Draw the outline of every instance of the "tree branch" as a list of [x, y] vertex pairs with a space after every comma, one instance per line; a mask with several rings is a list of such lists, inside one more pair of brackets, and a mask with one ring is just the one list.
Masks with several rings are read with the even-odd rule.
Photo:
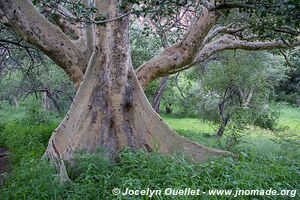
[[278, 40], [279, 41], [261, 42], [249, 42], [244, 40], [240, 40], [230, 35], [224, 35], [224, 36], [204, 46], [199, 52], [196, 58], [191, 64], [189, 67], [200, 63], [206, 60], [207, 59], [212, 55], [216, 53], [224, 50], [235, 49], [240, 49], [252, 51], [268, 50], [280, 48], [291, 48], [300, 45], [300, 39], [297, 39], [297, 41], [291, 44], [287, 44], [286, 42]]
[[49, 7], [45, 7], [42, 12], [44, 15], [44, 13], [49, 14], [54, 14], [58, 16], [57, 20], [56, 18], [55, 21], [55, 25], [57, 25], [63, 32], [67, 34], [69, 33], [74, 34], [79, 38], [80, 36], [80, 31], [78, 27], [77, 28], [77, 23], [73, 23], [69, 20], [65, 19], [67, 18], [71, 18], [73, 17], [66, 9], [59, 5], [58, 5], [56, 9], [51, 8]]
[[88, 62], [84, 52], [81, 52], [73, 41], [69, 39], [67, 35], [63, 33], [60, 29], [48, 21], [44, 16], [40, 14], [28, 0], [0, 0], [0, 9], [7, 19], [11, 28], [22, 38], [27, 42], [35, 46], [42, 51], [47, 55], [68, 74], [73, 82], [78, 86], [80, 82], [83, 75], [82, 71], [79, 66], [84, 65]]
[[240, 20], [233, 22], [226, 26], [219, 26], [215, 28], [210, 31], [209, 32], [205, 38], [203, 42], [203, 46], [204, 45], [208, 43], [219, 34], [222, 33], [236, 35], [236, 34], [241, 32], [248, 28], [248, 26], [244, 26], [236, 28], [233, 28], [233, 26], [237, 24], [237, 23], [241, 21]]
[[208, 32], [209, 32], [211, 28], [216, 22], [219, 17], [219, 13], [214, 11], [209, 11], [207, 8], [203, 7], [200, 15], [190, 26], [189, 30], [184, 38], [180, 42], [176, 43], [163, 51], [160, 55], [143, 64], [142, 66], [138, 68], [136, 72], [141, 85], [144, 89], [152, 80], [165, 75], [170, 74], [169, 72], [176, 69], [181, 68], [191, 63], [194, 59], [196, 54]]
[[0, 23], [7, 25], [8, 24], [8, 20], [4, 14], [1, 10], [0, 8]]
[[191, 67], [206, 61], [208, 59], [213, 55], [218, 52], [220, 52], [224, 50], [237, 49], [241, 49], [251, 51], [255, 51], [268, 50], [280, 48], [291, 48], [296, 46], [300, 46], [300, 38], [297, 39], [297, 41], [291, 44], [287, 44], [286, 42], [282, 41], [259, 42], [249, 42], [244, 40], [240, 40], [230, 35], [226, 35], [212, 42], [205, 45], [197, 54], [197, 55], [194, 60], [189, 63], [189, 64], [182, 66], [177, 66], [172, 69], [171, 69], [167, 66], [165, 71], [160, 71], [161, 73], [157, 76], [159, 77], [168, 75], [172, 74], [191, 68]]
[[14, 41], [4, 39], [0, 39], [0, 43], [6, 43], [10, 44], [24, 48], [29, 49], [27, 48], [31, 48], [33, 49], [35, 48], [25, 45], [22, 44], [21, 41], [16, 42]]

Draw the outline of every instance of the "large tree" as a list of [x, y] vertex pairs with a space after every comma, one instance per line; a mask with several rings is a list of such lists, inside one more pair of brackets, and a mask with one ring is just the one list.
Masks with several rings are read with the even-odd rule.
[[[43, 1], [33, 1], [40, 6], [36, 7], [28, 0], [0, 0], [0, 18], [1, 22], [17, 33], [19, 37], [42, 51], [67, 73], [78, 89], [70, 109], [63, 120], [50, 139], [45, 155], [50, 159], [54, 161], [64, 170], [63, 160], [72, 160], [75, 150], [85, 150], [93, 153], [97, 148], [107, 148], [109, 156], [125, 147], [150, 151], [157, 150], [164, 154], [172, 154], [179, 152], [189, 156], [195, 161], [204, 161], [213, 156], [227, 154], [222, 151], [208, 148], [190, 141], [176, 134], [169, 127], [152, 108], [142, 90], [153, 80], [188, 68], [198, 63], [203, 62], [217, 52], [228, 49], [263, 50], [277, 48], [284, 48], [300, 44], [298, 40], [266, 40], [253, 26], [249, 27], [241, 20], [226, 26], [218, 26], [220, 20], [226, 23], [225, 16], [221, 11], [236, 8], [245, 9], [244, 16], [257, 8], [251, 4], [235, 3], [225, 3], [219, 4], [207, 1], [139, 1], [103, 0], [95, 0], [92, 6], [88, 0], [79, 2], [69, 1], [54, 1], [50, 5]], [[169, 10], [175, 8], [175, 12], [180, 12], [180, 8], [191, 2], [196, 2], [194, 10], [194, 19], [186, 22], [187, 28], [179, 41], [174, 43], [165, 49], [156, 57], [142, 64], [135, 72], [132, 68], [129, 37], [129, 19], [132, 14], [150, 16], [157, 11], [171, 16], [173, 12]], [[270, 27], [270, 33], [274, 30], [297, 36], [299, 31], [292, 28], [282, 30], [282, 26]], [[274, 16], [278, 10], [276, 6], [273, 13], [262, 11], [263, 17]], [[55, 20], [44, 13], [54, 14]], [[262, 4], [262, 10], [268, 6]], [[279, 19], [285, 22], [286, 18]]]

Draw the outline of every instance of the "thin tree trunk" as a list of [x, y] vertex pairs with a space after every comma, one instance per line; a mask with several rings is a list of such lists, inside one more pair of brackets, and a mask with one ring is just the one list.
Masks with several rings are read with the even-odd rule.
[[[169, 78], [168, 75], [163, 77], [162, 77], [160, 81], [160, 84], [155, 94], [152, 102], [152, 106], [157, 113], [161, 112], [160, 111], [160, 107], [161, 97], [162, 97], [167, 85], [168, 79]], [[165, 50], [168, 46], [169, 47], [167, 36], [165, 32], [161, 28], [161, 26], [160, 26], [154, 22], [153, 22], [155, 26], [158, 31], [158, 34], [160, 38], [163, 47]]]
[[225, 129], [225, 127], [222, 122], [218, 130], [216, 135], [218, 136], [216, 137], [222, 137], [224, 133]]
[[250, 104], [251, 100], [253, 96], [254, 91], [253, 93], [254, 87], [252, 86], [250, 91], [246, 99], [244, 104], [242, 105], [246, 108], [248, 108], [248, 107]]
[[222, 137], [224, 133], [229, 120], [229, 117], [226, 117], [226, 119], [223, 115], [222, 118], [221, 123], [216, 135], [218, 136], [216, 137]]
[[19, 104], [18, 99], [16, 96], [13, 96], [14, 107], [15, 106], [17, 108], [19, 108]]
[[43, 109], [47, 111], [50, 110], [50, 104], [49, 99], [47, 95], [47, 93], [45, 90], [42, 94], [42, 107], [45, 108]]
[[[218, 137], [222, 137], [224, 133], [226, 126], [229, 120], [229, 116], [226, 116], [225, 118], [224, 108], [225, 110], [225, 104], [232, 96], [232, 89], [231, 87], [227, 87], [225, 91], [221, 101], [220, 102], [218, 106], [219, 108], [219, 113], [221, 120], [220, 126], [217, 132], [216, 136]], [[226, 95], [229, 94], [228, 96]]]
[[152, 104], [153, 109], [158, 113], [160, 112], [160, 107], [161, 97], [162, 97], [167, 85], [168, 77], [169, 76], [165, 76], [161, 78], [160, 84], [157, 91], [154, 96], [154, 98]]

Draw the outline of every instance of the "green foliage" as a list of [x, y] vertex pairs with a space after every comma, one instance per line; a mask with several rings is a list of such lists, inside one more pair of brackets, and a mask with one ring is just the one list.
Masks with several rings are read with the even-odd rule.
[[[249, 26], [250, 35], [258, 35], [261, 40], [279, 39], [287, 41], [288, 40], [294, 40], [297, 35], [299, 34], [297, 30], [299, 29], [300, 25], [299, 21], [300, 13], [300, 4], [299, 0], [250, 0], [228, 1], [220, 1], [226, 4], [220, 7], [226, 8], [226, 5], [231, 5], [237, 9], [225, 9], [224, 13], [227, 18], [226, 20], [231, 20], [239, 18], [243, 20], [241, 23]], [[249, 35], [246, 32], [245, 35]]]
[[[59, 178], [56, 173], [54, 169], [45, 161], [38, 158], [26, 157], [28, 158], [22, 158], [18, 166], [14, 167], [11, 173], [13, 174], [8, 179], [5, 186], [0, 189], [0, 199], [38, 199], [42, 200], [51, 199], [58, 199], [62, 192], [63, 191], [59, 183]], [[24, 148], [23, 150], [25, 151], [28, 149]]]
[[244, 136], [250, 134], [248, 126], [250, 124], [252, 116], [244, 112], [248, 112], [243, 109], [237, 109], [233, 114], [230, 123], [228, 124], [222, 137], [224, 137], [223, 140], [219, 140], [219, 146], [223, 146], [224, 149], [231, 151], [233, 147], [234, 147], [244, 141], [243, 140]]
[[46, 112], [45, 111], [41, 109], [40, 104], [39, 106], [38, 102], [33, 102], [33, 104], [28, 108], [27, 109], [25, 113], [25, 117], [24, 121], [29, 122], [29, 124], [34, 124], [38, 125], [45, 124], [49, 124], [51, 120], [52, 115], [51, 117], [50, 113]]
[[[298, 180], [299, 176], [296, 160], [284, 158], [280, 156], [271, 158], [255, 155], [248, 152], [242, 152], [237, 160], [229, 158], [212, 161], [207, 163], [194, 165], [182, 160], [168, 158], [154, 153], [150, 154], [146, 154], [140, 151], [136, 152], [126, 150], [119, 153], [115, 164], [110, 163], [100, 155], [96, 156], [87, 154], [82, 154], [78, 160], [77, 173], [80, 175], [73, 179], [73, 183], [63, 186], [59, 185], [58, 178], [52, 169], [42, 161], [32, 160], [28, 161], [20, 168], [16, 172], [1, 190], [1, 199], [19, 198], [32, 199], [99, 199], [125, 199], [120, 196], [116, 197], [111, 194], [112, 188], [119, 188], [124, 192], [126, 188], [141, 189], [151, 188], [151, 189], [182, 188], [187, 187], [200, 189], [204, 191], [217, 188], [226, 189], [271, 188], [279, 190], [282, 189], [295, 189], [299, 184]], [[217, 196], [207, 196], [203, 195], [202, 199], [221, 199]], [[199, 199], [199, 197], [178, 197], [177, 199]], [[137, 196], [129, 199], [148, 199], [145, 197], [141, 197]], [[171, 199], [173, 198], [164, 196], [163, 199]], [[246, 197], [240, 197], [240, 199], [249, 199]], [[265, 199], [265, 196], [259, 199]]]
[[[158, 49], [161, 49], [161, 44], [158, 38], [158, 37], [151, 33], [151, 31], [146, 25], [143, 29], [135, 24], [131, 24], [132, 31], [130, 32], [131, 36], [131, 56], [132, 60], [133, 68], [136, 69], [142, 65], [145, 62], [151, 59], [157, 55], [161, 51]], [[147, 87], [145, 92], [151, 103], [152, 98], [154, 95], [158, 87], [159, 83], [159, 79], [158, 79], [154, 81]]]
[[[242, 127], [246, 124], [253, 124], [265, 128], [274, 129], [278, 119], [278, 112], [269, 108], [268, 103], [269, 95], [274, 91], [274, 87], [278, 85], [279, 81], [285, 78], [286, 67], [281, 64], [280, 60], [273, 55], [266, 53], [257, 53], [241, 51], [236, 51], [235, 53], [229, 52], [225, 52], [220, 55], [219, 56], [218, 60], [210, 63], [206, 67], [206, 72], [200, 76], [200, 78], [193, 92], [197, 94], [192, 102], [197, 105], [198, 114], [203, 118], [217, 122], [219, 122], [221, 117], [220, 112], [220, 106], [223, 106], [223, 116], [229, 118], [229, 122]], [[239, 122], [242, 118], [243, 123]]]
[[0, 83], [0, 101], [6, 100], [11, 101], [12, 101], [14, 96], [17, 97], [21, 92], [20, 85], [22, 81], [21, 71], [15, 71], [13, 72], [11, 72], [4, 76], [1, 76]]
[[27, 63], [23, 64], [21, 69], [15, 69], [8, 72], [1, 77], [0, 82], [0, 101], [7, 101], [13, 103], [14, 97], [19, 101], [26, 98], [33, 96], [37, 99], [42, 99], [42, 94], [47, 90], [47, 97], [51, 108], [60, 112], [66, 112], [69, 107], [75, 92], [73, 85], [63, 70], [58, 68], [51, 62], [48, 59], [45, 64], [47, 67], [46, 69], [44, 65], [39, 65], [33, 67]]
[[131, 36], [131, 48], [132, 46], [131, 52], [132, 64], [135, 69], [142, 65], [145, 62], [149, 60], [155, 56], [160, 52], [159, 50], [161, 47], [160, 43], [157, 37], [156, 38], [153, 34], [151, 35], [145, 35], [142, 29], [137, 25], [132, 23], [131, 27], [132, 31], [130, 32]]
[[280, 112], [277, 110], [270, 107], [265, 107], [263, 108], [257, 112], [256, 113], [256, 117], [253, 124], [255, 125], [266, 129], [275, 130], [275, 129], [277, 126], [280, 115]]
[[34, 106], [25, 113], [24, 117], [11, 121], [5, 123], [1, 125], [0, 136], [2, 145], [8, 148], [13, 153], [10, 155], [10, 159], [13, 165], [19, 165], [22, 160], [33, 158], [39, 159], [43, 154], [47, 145], [49, 139], [54, 129], [57, 125], [56, 121], [52, 120], [48, 114], [40, 110], [35, 106]]
[[300, 158], [300, 148], [299, 150], [300, 142], [300, 135], [296, 133], [284, 132], [279, 132], [275, 135], [277, 136], [271, 141], [273, 141], [277, 144], [279, 144], [284, 150], [285, 148], [284, 152], [291, 157]]
[[299, 122], [300, 116], [300, 110], [299, 108], [288, 105], [284, 105], [281, 104], [277, 105], [277, 106], [281, 114], [278, 123], [279, 127], [284, 127], [288, 126], [288, 131], [294, 133], [300, 134], [300, 120]]
[[[47, 145], [48, 140], [57, 123], [51, 122], [41, 124], [27, 118], [23, 118], [16, 121], [7, 122], [0, 127], [0, 139], [10, 151], [9, 156], [13, 167], [9, 177], [0, 189], [0, 199], [105, 199], [125, 199], [121, 196], [112, 196], [112, 188], [119, 188], [124, 192], [126, 188], [139, 189], [151, 189], [182, 188], [188, 187], [207, 191], [211, 189], [267, 189], [272, 188], [278, 190], [299, 188], [299, 164], [300, 160], [295, 151], [299, 144], [290, 141], [296, 139], [290, 137], [285, 140], [273, 136], [277, 150], [271, 154], [267, 140], [268, 135], [261, 135], [257, 137], [259, 147], [266, 148], [261, 151], [254, 151], [250, 141], [255, 142], [249, 139], [247, 145], [241, 144], [232, 149], [239, 157], [234, 159], [229, 157], [210, 161], [202, 164], [191, 164], [178, 157], [174, 159], [159, 155], [155, 152], [148, 154], [141, 151], [133, 152], [129, 150], [125, 150], [117, 154], [114, 163], [110, 162], [105, 155], [104, 149], [95, 154], [89, 154], [79, 151], [75, 159], [75, 166], [68, 169], [73, 182], [67, 185], [60, 185], [58, 176], [53, 168], [45, 161], [40, 159]], [[207, 145], [216, 147], [218, 143], [208, 143], [213, 138], [205, 138], [205, 133], [212, 131], [214, 124], [210, 126], [198, 119], [186, 118], [174, 118], [169, 116], [165, 118], [180, 134]], [[200, 199], [230, 199], [223, 196], [207, 196], [203, 195]], [[199, 199], [199, 197], [182, 197], [174, 198], [163, 196], [162, 199]], [[269, 196], [257, 197], [257, 199], [280, 199], [280, 197]], [[127, 196], [126, 199], [148, 199], [145, 197], [138, 196], [132, 198]], [[238, 199], [250, 199], [254, 197], [242, 196]]]
[[293, 50], [287, 51], [287, 58], [289, 62], [289, 63], [286, 64], [290, 67], [287, 73], [287, 78], [281, 81], [279, 85], [276, 88], [275, 99], [278, 101], [283, 101], [300, 106], [300, 58], [299, 49], [297, 49]]

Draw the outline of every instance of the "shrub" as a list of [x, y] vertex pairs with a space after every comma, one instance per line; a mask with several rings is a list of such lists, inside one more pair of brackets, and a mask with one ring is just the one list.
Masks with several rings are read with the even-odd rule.
[[262, 109], [257, 113], [256, 118], [254, 122], [254, 125], [259, 126], [259, 127], [271, 130], [275, 130], [276, 129], [280, 114], [280, 113], [278, 110], [266, 107]]

